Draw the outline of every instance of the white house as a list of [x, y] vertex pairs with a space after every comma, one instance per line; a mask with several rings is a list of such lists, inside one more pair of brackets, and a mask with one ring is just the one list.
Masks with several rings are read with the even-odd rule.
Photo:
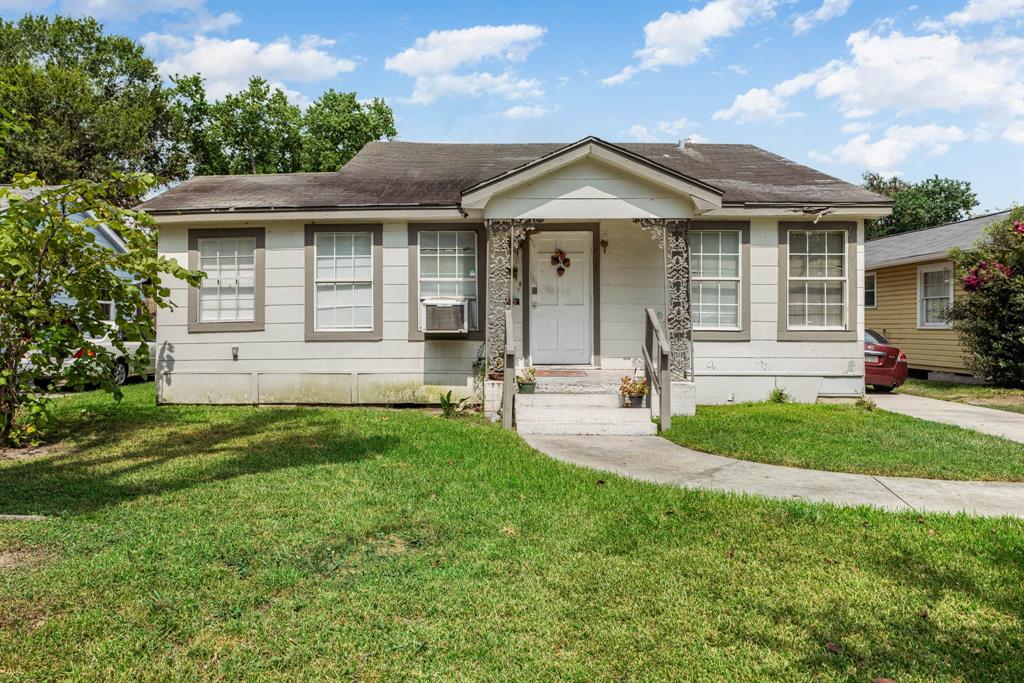
[[[496, 144], [370, 143], [340, 171], [327, 173], [196, 177], [140, 205], [159, 223], [161, 253], [208, 275], [200, 289], [171, 282], [177, 308], [158, 312], [158, 400], [163, 403], [285, 403], [390, 404], [433, 402], [447, 390], [469, 394], [474, 384], [474, 363], [499, 377], [509, 349], [517, 366], [556, 366], [603, 378], [602, 370], [630, 370], [642, 363], [648, 308], [653, 309], [670, 354], [672, 413], [691, 413], [694, 404], [763, 400], [775, 386], [806, 402], [827, 396], [860, 396], [863, 391], [863, 222], [890, 213], [889, 199], [752, 146], [720, 144], [612, 144], [590, 136], [572, 144]], [[503, 384], [487, 382], [486, 406], [493, 412], [502, 400]], [[512, 312], [514, 335], [506, 337], [506, 309]], [[655, 366], [659, 350], [647, 344]]]

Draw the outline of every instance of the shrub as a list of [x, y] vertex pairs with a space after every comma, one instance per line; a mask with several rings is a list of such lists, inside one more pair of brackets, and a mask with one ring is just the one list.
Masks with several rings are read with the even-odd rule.
[[877, 405], [874, 400], [865, 397], [861, 397], [856, 400], [854, 405], [858, 408], [864, 410], [868, 412], [872, 412], [877, 409]]
[[957, 299], [946, 314], [952, 326], [959, 333], [961, 344], [968, 355], [967, 360], [972, 369], [1000, 386], [1024, 387], [1024, 207], [1015, 207], [1007, 218], [987, 226], [985, 237], [968, 250], [952, 249], [949, 254], [955, 265], [957, 278], [965, 294]]
[[779, 404], [789, 403], [792, 401], [792, 397], [781, 387], [775, 387], [771, 392], [769, 396], [768, 401], [772, 403]]

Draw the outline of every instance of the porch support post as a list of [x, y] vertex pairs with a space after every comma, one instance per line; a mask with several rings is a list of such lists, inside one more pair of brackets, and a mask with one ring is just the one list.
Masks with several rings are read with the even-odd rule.
[[693, 380], [693, 366], [688, 232], [690, 219], [635, 219], [635, 223], [651, 233], [652, 237], [660, 242], [664, 257], [666, 329], [670, 350], [670, 367], [672, 379], [678, 381]]
[[506, 335], [505, 311], [512, 308], [514, 298], [512, 273], [518, 248], [528, 232], [544, 221], [540, 219], [489, 219], [484, 222], [487, 230], [487, 300], [485, 333], [486, 345], [487, 378], [495, 378], [504, 371]]

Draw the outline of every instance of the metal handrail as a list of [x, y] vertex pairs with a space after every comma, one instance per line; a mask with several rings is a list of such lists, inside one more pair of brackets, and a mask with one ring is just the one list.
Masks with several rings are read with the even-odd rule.
[[502, 424], [505, 429], [512, 429], [513, 423], [513, 411], [515, 387], [515, 350], [513, 316], [511, 308], [506, 308], [505, 313], [505, 346], [503, 372], [502, 417]]
[[648, 307], [645, 311], [645, 335], [642, 350], [646, 381], [649, 389], [647, 403], [650, 408], [650, 395], [652, 390], [656, 390], [659, 398], [659, 431], [667, 431], [671, 426], [671, 391], [670, 348], [653, 309]]

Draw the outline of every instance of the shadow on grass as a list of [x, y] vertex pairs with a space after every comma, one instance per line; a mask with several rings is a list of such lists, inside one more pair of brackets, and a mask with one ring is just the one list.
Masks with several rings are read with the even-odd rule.
[[228, 420], [212, 422], [190, 418], [188, 409], [117, 406], [107, 410], [84, 410], [61, 421], [48, 436], [48, 442], [71, 438], [73, 445], [54, 455], [0, 468], [0, 514], [82, 514], [144, 496], [159, 495], [242, 476], [304, 466], [354, 462], [388, 453], [398, 445], [400, 439], [382, 435], [366, 436], [347, 431], [339, 422], [318, 420], [312, 411], [301, 409], [232, 409]]

